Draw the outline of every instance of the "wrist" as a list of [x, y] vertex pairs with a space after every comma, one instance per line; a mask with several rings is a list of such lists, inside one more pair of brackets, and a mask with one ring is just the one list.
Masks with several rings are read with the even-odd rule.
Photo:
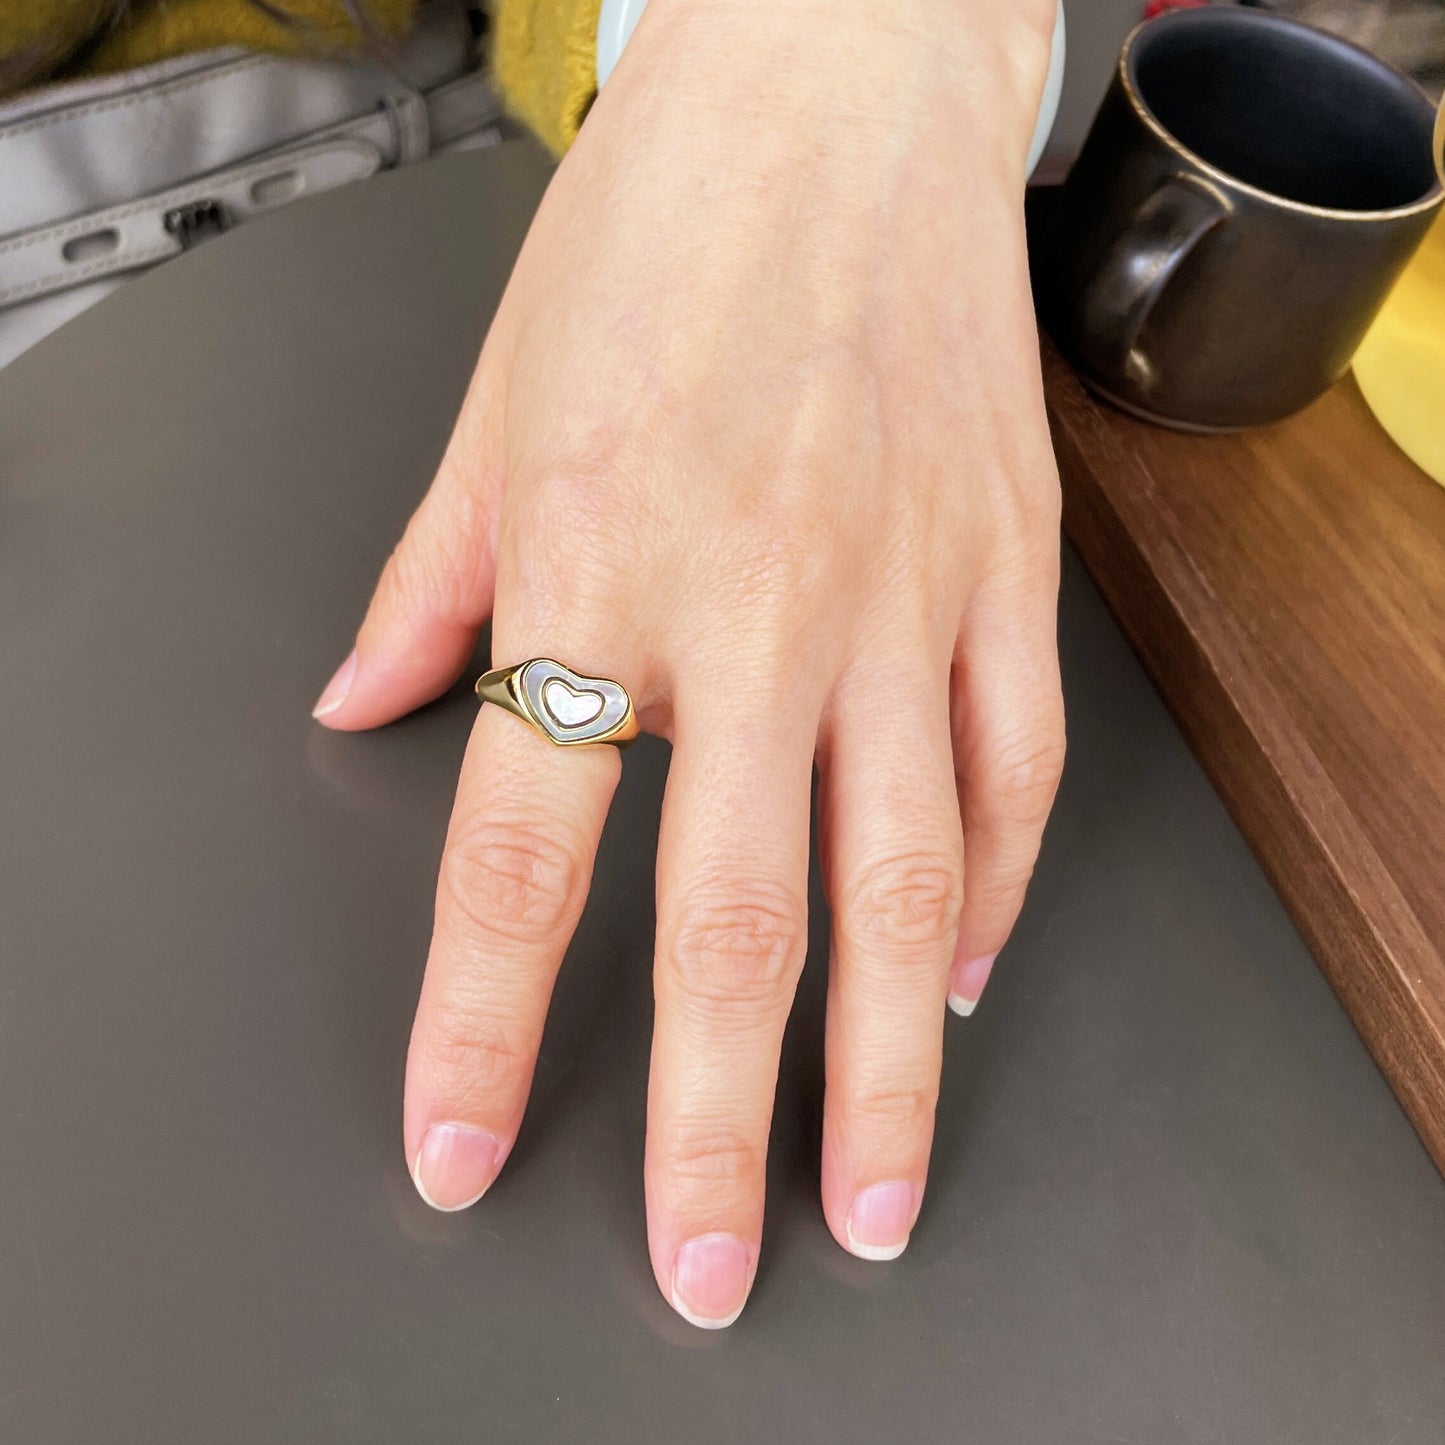
[[[598, 86], [605, 84], [625, 48], [648, 53], [652, 64], [676, 77], [687, 72], [686, 52], [701, 47], [706, 73], [685, 91], [696, 104], [737, 104], [740, 92], [750, 109], [771, 108], [770, 101], [810, 112], [816, 127], [825, 123], [836, 105], [840, 122], [863, 120], [870, 104], [886, 108], [900, 104], [889, 83], [901, 86], [908, 100], [920, 100], [929, 83], [915, 63], [921, 54], [946, 106], [973, 103], [987, 114], [990, 130], [1015, 147], [1028, 144], [1028, 172], [1036, 164], [1056, 114], [1063, 73], [1063, 14], [1060, 0], [1015, 0], [1002, 6], [975, 0], [893, 0], [885, 10], [858, 0], [600, 0], [596, 49]], [[649, 18], [641, 44], [630, 40], [645, 11]]]

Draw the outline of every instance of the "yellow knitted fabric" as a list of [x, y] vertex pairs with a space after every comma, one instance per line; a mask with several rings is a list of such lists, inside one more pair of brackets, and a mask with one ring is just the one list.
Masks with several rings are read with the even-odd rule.
[[596, 41], [601, 0], [494, 0], [495, 27], [492, 64], [497, 83], [510, 109], [556, 154], [562, 154], [575, 138], [596, 91]]
[[[140, 5], [89, 58], [88, 71], [109, 72], [189, 52], [228, 45], [272, 51], [354, 50], [362, 39], [340, 0], [285, 0], [275, 7], [294, 23], [285, 24], [243, 0], [172, 0], [165, 4]], [[381, 34], [398, 35], [411, 23], [417, 0], [367, 0], [365, 12]]]
[[0, 76], [6, 86], [45, 77], [103, 24], [111, 7], [109, 0], [0, 0]]
[[107, 8], [105, 0], [0, 0], [0, 57], [7, 57], [55, 37], [73, 44], [92, 31], [100, 22]]
[[[11, 66], [10, 85], [27, 84], [71, 74], [115, 71], [225, 44], [292, 53], [355, 49], [360, 38], [342, 0], [271, 0], [293, 23], [283, 23], [247, 0], [130, 0], [115, 24], [116, 0], [0, 0], [0, 84]], [[493, 71], [508, 106], [558, 155], [572, 142], [595, 94], [595, 47], [601, 0], [494, 0]], [[365, 12], [384, 35], [401, 35], [412, 21], [418, 0], [365, 0]], [[66, 59], [79, 53], [79, 65]]]
[[[115, 22], [116, 0], [0, 0], [0, 68], [8, 60], [33, 81], [65, 75], [115, 71], [199, 50], [228, 45], [292, 53], [355, 49], [361, 39], [341, 0], [277, 0], [272, 8], [288, 17], [288, 24], [245, 0], [131, 0]], [[382, 35], [400, 35], [411, 23], [418, 0], [366, 0], [365, 12]], [[65, 60], [83, 47], [80, 65], [67, 65]]]

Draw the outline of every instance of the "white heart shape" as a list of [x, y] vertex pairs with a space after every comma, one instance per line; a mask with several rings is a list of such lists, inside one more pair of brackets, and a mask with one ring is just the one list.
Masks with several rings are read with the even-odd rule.
[[590, 689], [576, 690], [561, 678], [553, 677], [547, 680], [541, 689], [541, 698], [547, 710], [561, 727], [576, 728], [584, 726], [598, 717], [605, 707], [605, 699], [600, 693]]

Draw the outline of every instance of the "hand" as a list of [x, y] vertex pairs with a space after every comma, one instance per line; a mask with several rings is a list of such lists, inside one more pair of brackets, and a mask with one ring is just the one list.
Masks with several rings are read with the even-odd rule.
[[[1055, 641], [1059, 499], [1042, 403], [1022, 222], [1023, 163], [1046, 66], [1053, 2], [1005, 6], [911, 0], [884, 7], [831, 0], [656, 0], [543, 202], [498, 312], [440, 473], [387, 567], [350, 657], [317, 708], [328, 727], [369, 729], [430, 700], [456, 681], [489, 614], [496, 665], [542, 655], [627, 685], [644, 728], [673, 741], [657, 868], [656, 1009], [645, 1170], [651, 1259], [663, 1295], [696, 1324], [728, 1324], [743, 1305], [758, 1262], [768, 1136], [781, 1038], [805, 952], [811, 767], [820, 768], [820, 845], [834, 917], [821, 1197], [838, 1243], [866, 1259], [900, 1253], [920, 1211], [934, 1122], [946, 997], [968, 1013], [1018, 913], [1062, 764], [1063, 730]], [[420, 1191], [438, 1208], [463, 1208], [489, 1187], [517, 1137], [554, 978], [583, 905], [600, 830], [622, 766], [613, 748], [557, 750], [497, 707], [482, 707], [470, 741], [441, 869], [434, 934], [407, 1067], [404, 1146]]]

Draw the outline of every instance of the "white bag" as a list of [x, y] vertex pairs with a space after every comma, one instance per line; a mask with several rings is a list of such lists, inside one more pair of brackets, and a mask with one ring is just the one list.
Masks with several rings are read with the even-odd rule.
[[258, 213], [429, 155], [495, 143], [502, 137], [500, 106], [479, 64], [468, 8], [461, 0], [435, 0], [424, 7], [390, 67], [370, 60], [311, 60], [259, 54], [234, 47], [199, 53], [97, 79], [53, 85], [0, 104], [0, 368], [128, 277]]

